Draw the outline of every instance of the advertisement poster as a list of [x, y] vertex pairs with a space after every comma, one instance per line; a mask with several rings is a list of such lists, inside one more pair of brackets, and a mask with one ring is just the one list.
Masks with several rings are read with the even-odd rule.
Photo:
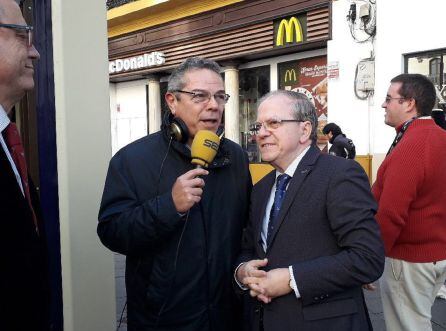
[[325, 56], [299, 60], [290, 62], [282, 63], [278, 64], [279, 78], [279, 88], [282, 89], [295, 91], [306, 95], [316, 108], [318, 119], [318, 136], [317, 145], [322, 151], [327, 151], [328, 145], [328, 139], [322, 133], [322, 128], [326, 125], [327, 121], [327, 64]]

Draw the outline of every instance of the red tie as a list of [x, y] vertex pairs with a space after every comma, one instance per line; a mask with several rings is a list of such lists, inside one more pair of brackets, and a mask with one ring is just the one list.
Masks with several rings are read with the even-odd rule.
[[29, 189], [27, 168], [24, 150], [18, 130], [16, 124], [11, 122], [4, 131], [4, 135], [5, 141], [14, 162], [19, 172], [21, 179], [24, 192], [30, 208], [32, 212], [34, 224], [37, 232], [38, 232], [38, 227], [37, 220], [31, 201]]

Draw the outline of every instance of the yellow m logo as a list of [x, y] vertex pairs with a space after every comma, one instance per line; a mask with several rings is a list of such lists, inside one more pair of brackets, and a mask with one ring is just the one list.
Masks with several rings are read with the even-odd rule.
[[285, 83], [289, 81], [295, 82], [297, 78], [296, 77], [296, 73], [295, 69], [289, 69], [291, 70], [286, 70], [285, 77], [284, 76], [284, 81]]
[[286, 37], [286, 42], [289, 43], [293, 42], [293, 38], [295, 35], [294, 41], [297, 43], [303, 41], [303, 36], [302, 27], [299, 21], [296, 17], [292, 17], [288, 20], [286, 19], [282, 19], [278, 28], [276, 40], [276, 46], [284, 46], [284, 37]]

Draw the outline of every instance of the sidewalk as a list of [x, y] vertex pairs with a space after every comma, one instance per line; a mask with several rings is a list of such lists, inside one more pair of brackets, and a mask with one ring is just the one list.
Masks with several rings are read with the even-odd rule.
[[[376, 282], [378, 289], [372, 292], [370, 291], [364, 291], [367, 304], [374, 331], [386, 331], [382, 307], [378, 282]], [[116, 284], [117, 308], [117, 326], [119, 323], [120, 316], [126, 301], [124, 276], [125, 268], [125, 257], [116, 253], [115, 256]], [[433, 331], [446, 331], [446, 300], [436, 299], [435, 303], [432, 309], [432, 319]], [[127, 331], [126, 317], [125, 310], [124, 312], [123, 321], [120, 328], [117, 330], [122, 331]]]

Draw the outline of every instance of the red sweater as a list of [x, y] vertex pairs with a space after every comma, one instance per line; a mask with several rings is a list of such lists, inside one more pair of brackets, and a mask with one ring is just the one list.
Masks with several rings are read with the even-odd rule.
[[382, 237], [385, 244], [386, 256], [412, 262], [432, 262], [446, 259], [446, 132], [440, 128], [430, 119], [417, 119], [410, 125], [400, 141], [390, 154], [385, 158], [378, 171], [376, 181], [373, 186], [372, 190], [379, 207], [376, 217], [380, 225]]

